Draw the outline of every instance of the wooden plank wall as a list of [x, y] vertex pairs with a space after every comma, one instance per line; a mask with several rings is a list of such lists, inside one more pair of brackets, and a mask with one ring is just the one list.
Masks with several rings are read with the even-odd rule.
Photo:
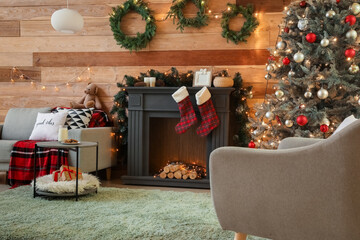
[[[209, 0], [209, 7], [214, 15], [219, 14], [226, 9], [227, 2], [245, 5], [249, 3], [254, 4], [261, 24], [246, 43], [236, 44], [226, 42], [221, 36], [220, 19], [211, 18], [209, 26], [199, 29], [187, 29], [181, 34], [171, 20], [162, 21], [171, 5], [172, 0], [148, 0], [150, 9], [154, 10], [154, 16], [159, 22], [156, 36], [146, 48], [137, 53], [130, 53], [116, 44], [109, 26], [108, 17], [114, 7], [124, 2], [124, 0], [86, 0], [70, 1], [70, 8], [77, 9], [84, 18], [85, 24], [84, 29], [77, 34], [69, 35], [58, 33], [51, 27], [50, 20], [51, 14], [58, 9], [65, 7], [66, 1], [50, 0], [1, 0], [0, 5], [0, 120], [2, 123], [9, 108], [16, 107], [69, 106], [69, 101], [79, 99], [83, 94], [86, 82], [78, 82], [69, 87], [63, 85], [73, 79], [88, 67], [91, 67], [91, 81], [99, 85], [101, 99], [107, 111], [111, 108], [114, 96], [118, 90], [115, 83], [122, 81], [125, 74], [135, 75], [153, 68], [165, 71], [175, 65], [180, 71], [195, 70], [206, 67], [215, 71], [227, 68], [232, 74], [240, 70], [247, 85], [254, 85], [254, 99], [250, 100], [250, 104], [262, 100], [264, 93], [264, 66], [268, 55], [266, 48], [274, 46], [276, 40], [284, 6], [288, 4], [289, 0], [231, 0], [227, 1]], [[131, 13], [124, 17], [122, 28], [128, 35], [143, 31], [145, 24], [137, 14]], [[38, 83], [33, 86], [26, 80], [11, 84], [9, 76], [13, 65], [32, 76]], [[240, 29], [244, 21], [240, 16], [231, 22], [231, 29]], [[190, 3], [186, 10], [187, 16], [190, 16], [198, 11]], [[59, 92], [52, 87], [42, 91], [41, 84], [51, 84], [58, 86]]]

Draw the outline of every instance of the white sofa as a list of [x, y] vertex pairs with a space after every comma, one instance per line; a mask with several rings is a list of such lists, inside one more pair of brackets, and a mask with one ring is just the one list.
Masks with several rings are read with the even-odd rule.
[[[3, 125], [0, 125], [0, 171], [8, 171], [10, 159], [10, 155], [14, 144], [20, 140], [27, 140], [30, 136], [35, 123], [38, 112], [46, 113], [51, 111], [51, 108], [13, 108], [8, 111]], [[98, 169], [108, 169], [116, 164], [116, 160], [114, 152], [112, 151], [114, 142], [111, 135], [112, 131], [112, 127], [100, 127], [96, 128], [86, 128], [69, 130], [69, 137], [81, 141], [90, 141], [99, 143], [99, 160]], [[79, 150], [79, 168], [85, 172], [92, 172], [96, 170], [96, 148], [85, 148]], [[69, 157], [69, 165], [75, 166], [76, 162], [76, 153], [70, 150]]]

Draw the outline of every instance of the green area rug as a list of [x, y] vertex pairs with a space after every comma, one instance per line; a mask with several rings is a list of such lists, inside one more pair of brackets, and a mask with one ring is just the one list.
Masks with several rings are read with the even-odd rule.
[[[32, 197], [32, 190], [30, 186], [24, 186], [12, 190], [8, 190], [0, 193], [0, 239], [112, 239], [225, 239], [233, 239], [234, 233], [222, 230], [217, 220], [211, 199], [210, 194], [186, 192], [178, 192], [155, 190], [140, 190], [113, 188], [100, 188], [99, 193], [83, 197], [77, 202], [72, 198], [54, 198]], [[249, 236], [247, 240], [254, 239], [261, 239]]]

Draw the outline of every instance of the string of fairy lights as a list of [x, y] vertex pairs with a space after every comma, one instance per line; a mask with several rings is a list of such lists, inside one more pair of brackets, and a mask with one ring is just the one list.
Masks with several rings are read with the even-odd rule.
[[92, 70], [90, 66], [84, 69], [78, 74], [73, 77], [69, 80], [65, 82], [61, 83], [40, 83], [36, 80], [34, 79], [30, 76], [26, 74], [20, 69], [16, 67], [13, 67], [10, 71], [10, 83], [13, 84], [27, 82], [31, 85], [32, 89], [33, 88], [39, 89], [37, 87], [38, 85], [40, 90], [45, 91], [51, 89], [52, 89], [56, 92], [59, 92], [61, 87], [71, 88], [74, 84], [81, 82], [87, 82], [91, 80], [91, 74]]

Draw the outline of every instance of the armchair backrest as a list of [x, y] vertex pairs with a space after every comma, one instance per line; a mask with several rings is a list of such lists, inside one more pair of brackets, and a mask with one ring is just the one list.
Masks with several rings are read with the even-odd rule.
[[51, 109], [49, 106], [44, 108], [13, 108], [9, 110], [5, 118], [5, 119], [2, 131], [1, 139], [6, 140], [28, 140], [34, 127], [38, 112], [45, 113], [50, 113]]

